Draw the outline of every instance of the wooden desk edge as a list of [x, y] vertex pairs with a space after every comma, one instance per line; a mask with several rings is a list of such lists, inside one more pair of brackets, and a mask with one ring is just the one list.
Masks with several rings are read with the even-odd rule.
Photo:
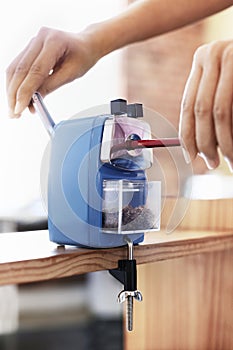
[[[127, 247], [104, 249], [86, 249], [70, 247], [58, 248], [54, 244], [54, 249], [40, 256], [31, 259], [23, 258], [17, 261], [13, 260], [0, 263], [0, 285], [28, 283], [40, 281], [60, 278], [102, 270], [108, 270], [117, 267], [117, 263], [119, 259], [123, 259], [127, 257]], [[179, 234], [164, 241], [136, 246], [134, 250], [134, 257], [139, 265], [163, 260], [172, 259], [189, 255], [229, 249], [233, 249], [233, 232], [214, 233], [208, 232], [201, 234], [189, 231], [182, 232], [184, 238]]]

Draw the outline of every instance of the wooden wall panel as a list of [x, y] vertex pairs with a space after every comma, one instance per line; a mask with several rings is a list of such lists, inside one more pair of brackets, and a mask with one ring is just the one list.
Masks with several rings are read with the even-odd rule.
[[[175, 132], [178, 128], [180, 111], [180, 105], [185, 84], [191, 67], [193, 55], [197, 47], [203, 43], [204, 39], [204, 27], [202, 22], [188, 27], [187, 28], [170, 33], [139, 43], [130, 46], [125, 52], [123, 68], [126, 79], [126, 96], [129, 102], [140, 102], [150, 109], [159, 112], [170, 123], [174, 126], [174, 133], [168, 124], [167, 131], [163, 129], [162, 134], [167, 137], [173, 137]], [[176, 154], [176, 164], [171, 161], [169, 152], [165, 152], [162, 150], [156, 150], [156, 155], [157, 161], [162, 165], [167, 189], [167, 195], [174, 195], [177, 190], [177, 170], [175, 165], [183, 163], [183, 157], [182, 152]], [[193, 163], [194, 173], [202, 173], [207, 169], [203, 161], [200, 157]], [[150, 120], [153, 134], [157, 135], [161, 134], [161, 126]]]
[[145, 265], [139, 265], [139, 287], [144, 297], [143, 304], [135, 303], [134, 326], [134, 331], [125, 335], [125, 350], [233, 350], [233, 276], [232, 272], [233, 264], [233, 250], [226, 251], [203, 254]]
[[[139, 288], [142, 292], [144, 297], [143, 303], [135, 303], [135, 325], [133, 333], [125, 333], [125, 350], [233, 350], [233, 250], [227, 250], [218, 252], [213, 252], [139, 266]], [[131, 102], [141, 102], [146, 106], [160, 113], [178, 129], [180, 104], [186, 80], [190, 71], [194, 51], [205, 41], [205, 20], [186, 28], [131, 46], [125, 51], [124, 68], [124, 73], [127, 79], [127, 99]], [[192, 201], [180, 228], [200, 230], [228, 230], [233, 228], [233, 199], [214, 201]], [[169, 159], [164, 158], [164, 153], [160, 152], [168, 186], [167, 196], [171, 196], [176, 193], [177, 179], [170, 167]], [[173, 199], [169, 199], [164, 208], [163, 215], [164, 225], [174, 203]], [[203, 173], [207, 168], [199, 158], [194, 164], [194, 173]], [[155, 124], [153, 128], [159, 127]]]
[[[210, 230], [222, 232], [229, 230], [233, 230], [233, 198], [229, 198], [227, 199], [205, 200], [193, 200], [187, 201], [187, 211], [183, 214], [183, 218], [178, 227], [183, 230], [190, 230], [201, 231], [199, 230], [212, 231]], [[167, 198], [164, 203], [161, 219], [161, 224], [162, 228], [165, 228], [172, 212], [176, 206], [176, 198]], [[182, 215], [179, 216], [182, 218]]]
[[193, 55], [197, 47], [204, 43], [204, 32], [203, 21], [197, 24], [189, 26], [184, 29], [179, 30], [139, 43], [130, 46], [125, 52], [124, 62], [125, 64], [124, 68], [127, 76], [127, 96], [130, 101], [142, 101], [144, 105], [161, 113], [177, 127], [179, 120], [180, 104], [185, 83], [191, 68]]

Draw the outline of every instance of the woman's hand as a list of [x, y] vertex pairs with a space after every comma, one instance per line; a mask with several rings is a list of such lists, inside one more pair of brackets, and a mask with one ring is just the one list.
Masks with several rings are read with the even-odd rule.
[[216, 168], [219, 164], [218, 146], [226, 160], [232, 173], [233, 171], [233, 40], [227, 40], [225, 41], [218, 41], [199, 47], [194, 56], [192, 68], [185, 88], [181, 109], [180, 130], [180, 135], [185, 147], [189, 154], [192, 161], [198, 154], [203, 157], [209, 169]]
[[33, 92], [38, 91], [44, 96], [56, 89], [62, 85], [82, 76], [96, 63], [98, 59], [97, 54], [98, 50], [94, 51], [95, 47], [92, 41], [93, 35], [87, 30], [78, 34], [74, 34], [47, 28], [42, 28], [36, 37], [32, 39], [25, 49], [17, 56], [7, 69], [6, 75], [7, 91], [9, 110], [10, 117], [19, 117], [26, 107], [33, 109], [30, 103]]

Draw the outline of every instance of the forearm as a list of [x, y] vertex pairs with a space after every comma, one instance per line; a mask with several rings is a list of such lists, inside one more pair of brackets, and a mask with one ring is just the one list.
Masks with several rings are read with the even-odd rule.
[[233, 5], [233, 0], [147, 0], [138, 0], [127, 8], [126, 10], [119, 15], [109, 20], [99, 23], [91, 25], [87, 30], [88, 34], [92, 36], [92, 41], [96, 48], [98, 59], [113, 51], [132, 43], [148, 39], [155, 36], [177, 29], [213, 14]]

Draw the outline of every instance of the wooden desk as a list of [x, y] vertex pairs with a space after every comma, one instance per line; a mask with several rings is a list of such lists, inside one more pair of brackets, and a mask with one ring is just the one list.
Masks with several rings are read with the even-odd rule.
[[[16, 233], [6, 233], [0, 235], [0, 285], [26, 283], [59, 278], [101, 270], [106, 270], [116, 267], [119, 259], [126, 258], [128, 250], [124, 247], [111, 249], [88, 249], [65, 246], [66, 247], [59, 247], [55, 244], [49, 241], [48, 230], [44, 231], [36, 231]], [[233, 249], [233, 231], [218, 232], [202, 231], [192, 231], [180, 230], [168, 235], [166, 233], [158, 232], [147, 234], [145, 242], [139, 246], [135, 247], [135, 256], [138, 264], [143, 264], [201, 253]]]
[[[144, 303], [135, 303], [134, 326], [134, 331], [130, 333], [125, 333], [125, 350], [176, 350], [181, 349], [194, 350], [219, 349], [228, 350], [233, 349], [233, 317], [232, 304], [233, 276], [232, 272], [233, 262], [233, 231], [232, 226], [233, 200], [225, 200], [221, 201], [193, 201], [187, 213], [178, 230], [169, 235], [162, 232], [155, 232], [145, 235], [146, 239], [144, 243], [136, 247], [134, 251], [138, 265], [138, 289], [143, 293]], [[101, 270], [106, 270], [117, 267], [117, 261], [128, 256], [126, 247], [111, 249], [82, 249], [74, 247], [60, 247], [49, 241], [48, 231], [32, 231], [32, 232], [0, 234], [0, 285], [28, 283], [59, 278]]]

